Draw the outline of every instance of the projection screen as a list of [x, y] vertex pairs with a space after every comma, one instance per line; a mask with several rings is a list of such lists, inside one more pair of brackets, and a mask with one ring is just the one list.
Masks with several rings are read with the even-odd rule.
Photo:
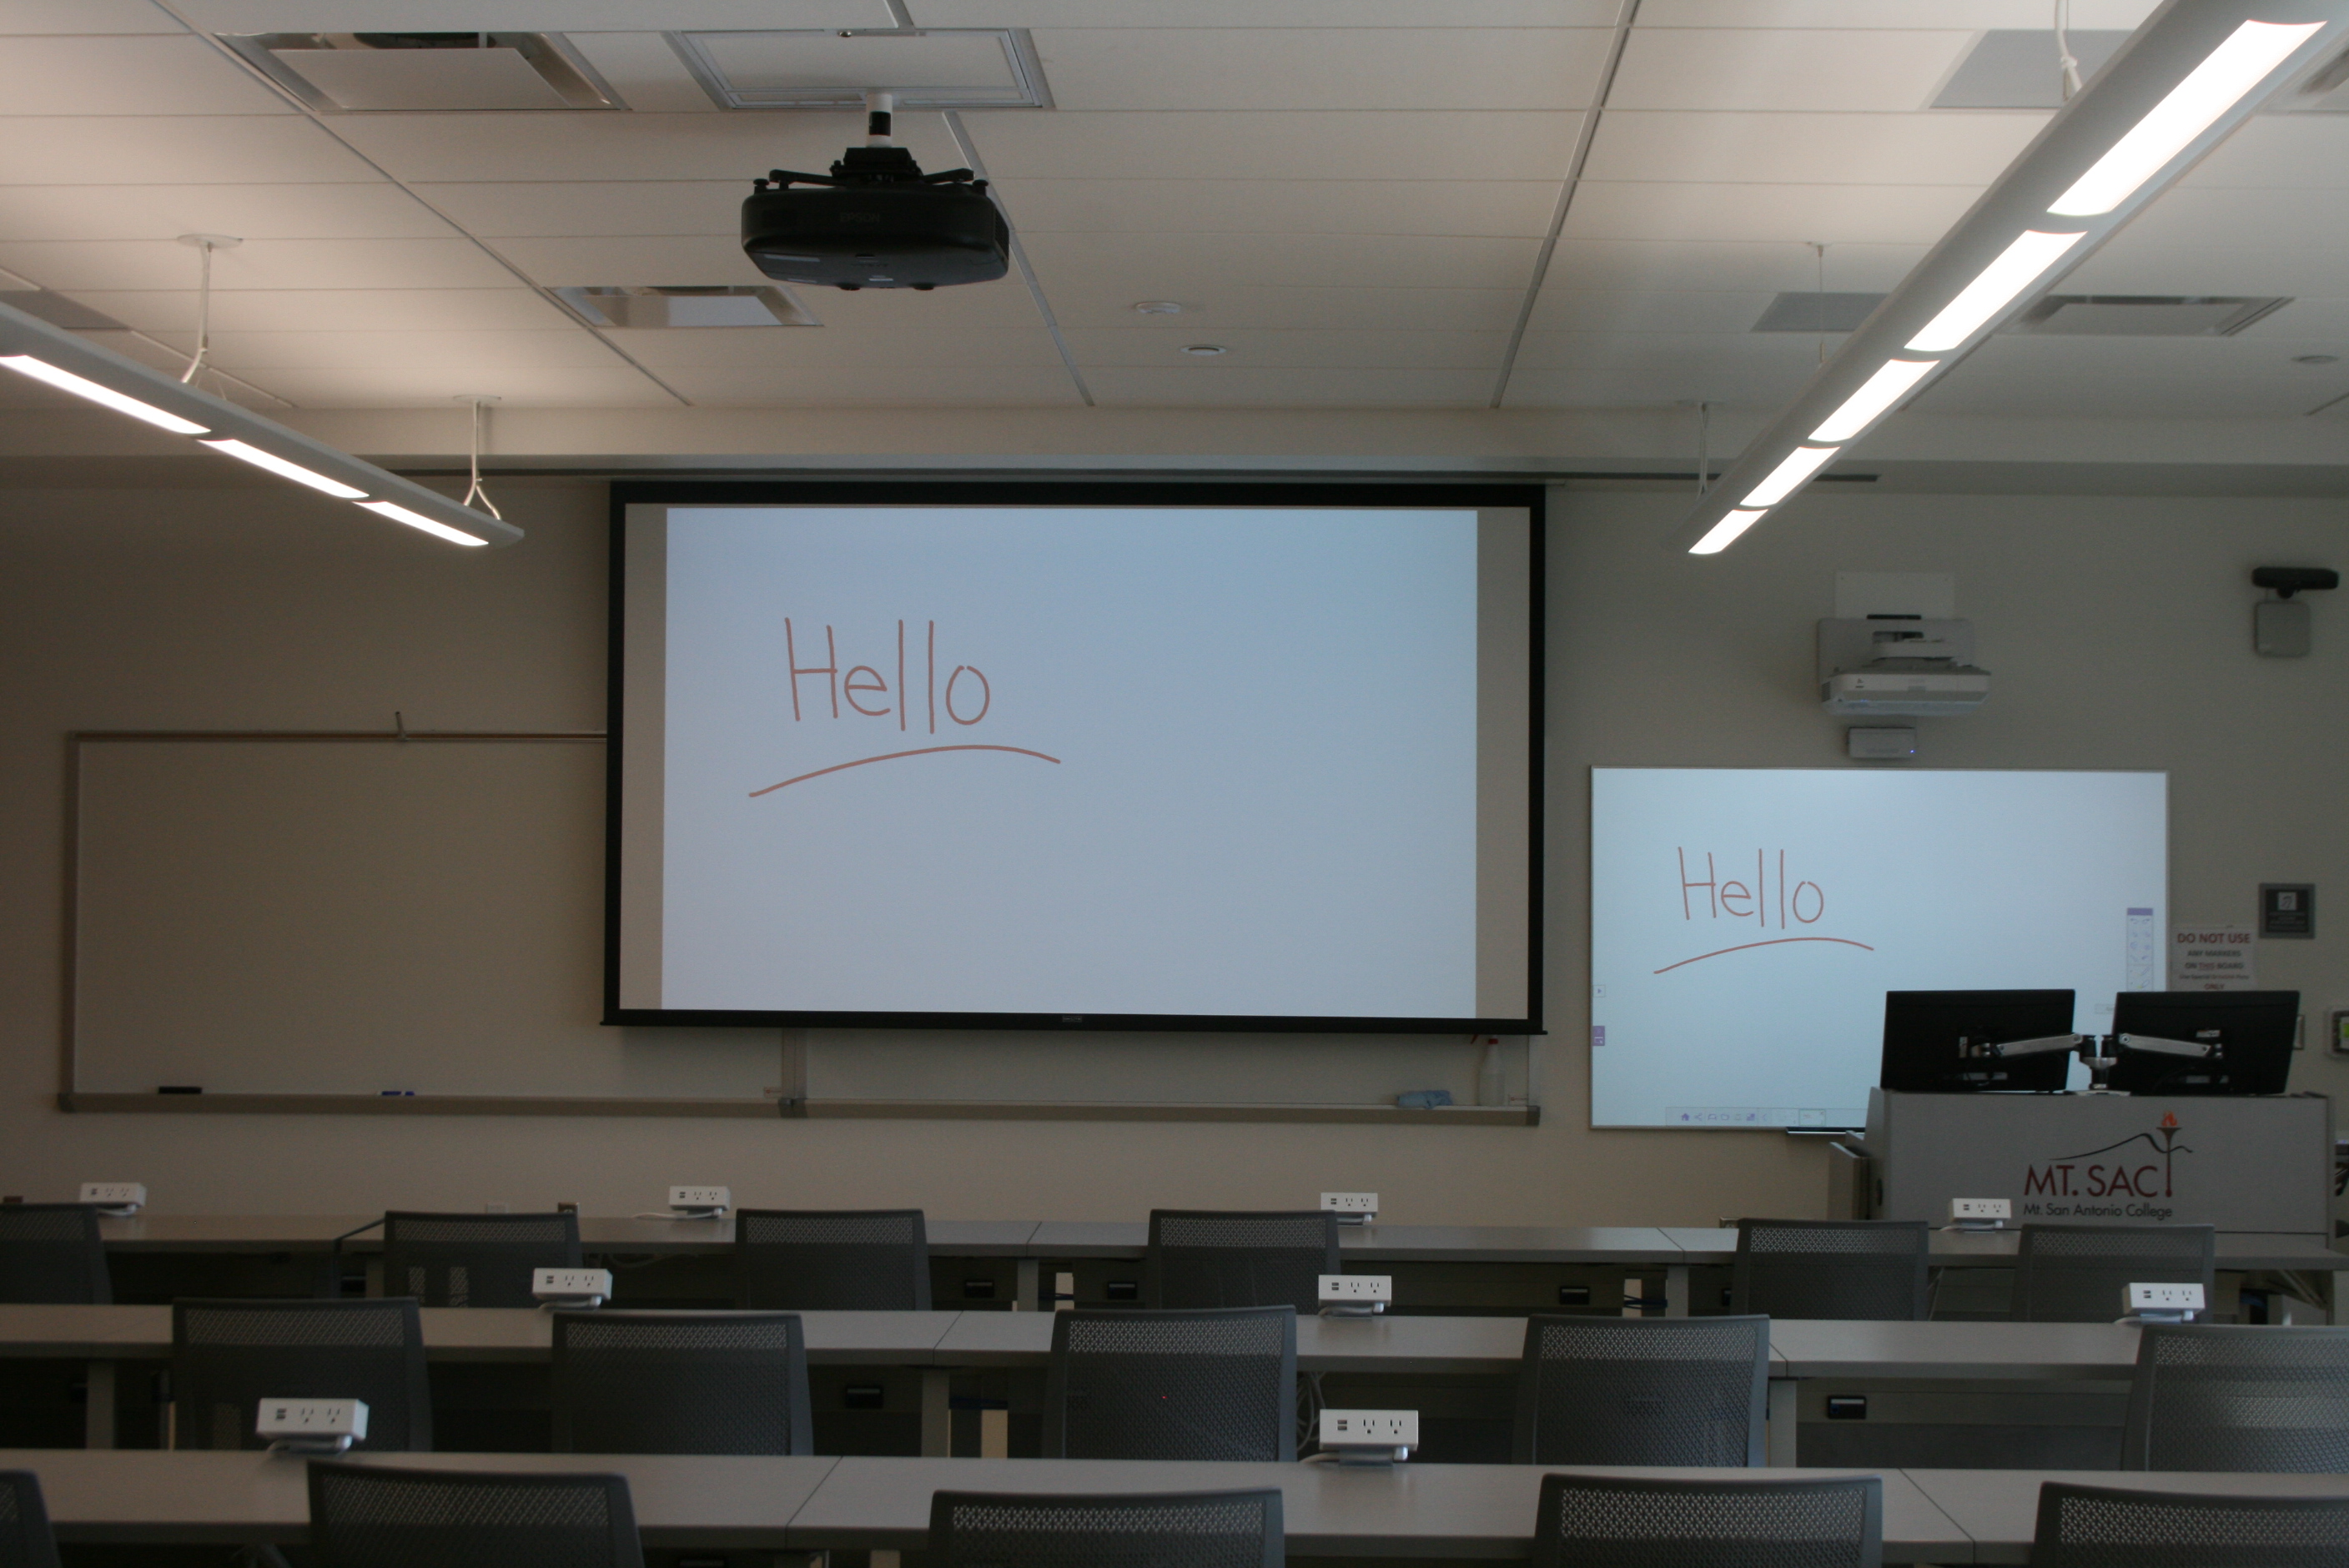
[[1541, 492], [1533, 487], [968, 483], [616, 486], [612, 555], [611, 772], [605, 1015], [608, 1022], [905, 1026], [1530, 1032], [1539, 1028]]

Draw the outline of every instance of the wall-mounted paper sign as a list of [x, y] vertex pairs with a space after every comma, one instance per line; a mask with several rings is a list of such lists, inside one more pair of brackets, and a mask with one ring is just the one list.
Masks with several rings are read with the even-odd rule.
[[2256, 988], [2256, 934], [2249, 928], [2237, 926], [2207, 926], [2175, 929], [2169, 949], [2168, 989], [2199, 991], [2248, 990]]

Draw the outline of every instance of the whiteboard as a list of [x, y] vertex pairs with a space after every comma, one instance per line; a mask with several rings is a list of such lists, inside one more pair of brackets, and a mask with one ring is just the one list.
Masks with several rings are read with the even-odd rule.
[[207, 1097], [363, 1095], [761, 1099], [780, 1072], [775, 1032], [602, 1026], [604, 749], [599, 738], [83, 737], [76, 748], [67, 1089], [150, 1096], [162, 1085], [202, 1087]]
[[1591, 827], [1592, 1124], [1695, 1128], [1860, 1125], [1879, 1067], [1885, 991], [1917, 989], [2070, 988], [2077, 993], [2076, 1029], [2104, 1033], [2116, 991], [2159, 988], [2167, 882], [2167, 774], [2155, 772], [1669, 769], [1594, 768]]

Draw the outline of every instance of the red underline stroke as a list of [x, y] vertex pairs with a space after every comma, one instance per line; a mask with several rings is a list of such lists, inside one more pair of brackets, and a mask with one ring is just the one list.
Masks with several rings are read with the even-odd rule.
[[1820, 936], [1772, 939], [1767, 941], [1746, 944], [1697, 955], [1651, 972], [1658, 975], [1709, 958], [1755, 948], [1795, 943], [1833, 943], [1855, 946], [1871, 952], [1876, 950], [1868, 944], [1847, 939]]
[[883, 761], [938, 753], [976, 751], [1002, 752], [1035, 758], [1057, 765], [1061, 759], [1037, 751], [1009, 746], [977, 744], [959, 744], [919, 748], [880, 755], [835, 765], [795, 777], [750, 793], [749, 797], [754, 799], [794, 784], [846, 769]]

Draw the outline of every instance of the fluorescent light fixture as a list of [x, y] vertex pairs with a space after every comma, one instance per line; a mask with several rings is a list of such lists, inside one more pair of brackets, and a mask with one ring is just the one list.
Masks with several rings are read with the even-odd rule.
[[207, 428], [57, 367], [34, 356], [21, 354], [0, 356], [0, 364], [35, 379], [172, 433], [182, 435], [202, 435]]
[[1764, 515], [1765, 509], [1731, 511], [1702, 538], [1689, 548], [1688, 553], [1704, 555], [1719, 553]]
[[1819, 469], [1837, 454], [1839, 448], [1834, 446], [1819, 447], [1802, 446], [1797, 448], [1739, 503], [1741, 507], [1767, 509], [1775, 506], [1797, 490]]
[[2060, 216], [2095, 216], [2109, 213], [2151, 179], [2325, 25], [2321, 22], [2293, 25], [2246, 21], [2088, 170], [2048, 211]]
[[1938, 367], [1938, 360], [1910, 361], [1896, 359], [1888, 362], [1810, 434], [1813, 441], [1841, 443], [1849, 440], [1898, 404], [1924, 376]]
[[376, 500], [362, 500], [358, 503], [362, 508], [454, 543], [471, 546], [485, 545], [489, 541], [470, 535], [388, 501]]
[[2082, 232], [2056, 233], [2028, 230], [2019, 236], [1905, 346], [1911, 352], [1936, 353], [1956, 348], [2001, 312], [2085, 236]]
[[239, 440], [232, 438], [205, 439], [201, 444], [276, 475], [340, 500], [361, 500], [367, 493]]

